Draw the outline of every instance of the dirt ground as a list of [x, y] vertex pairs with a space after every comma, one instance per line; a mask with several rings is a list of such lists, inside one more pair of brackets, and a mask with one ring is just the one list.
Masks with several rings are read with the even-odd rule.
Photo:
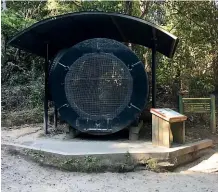
[[[2, 165], [1, 169], [2, 173], [2, 192], [78, 192], [92, 192], [96, 191], [105, 192], [109, 191], [118, 192], [136, 191], [139, 192], [143, 191], [158, 192], [172, 191], [177, 192], [189, 192], [193, 191], [200, 192], [216, 192], [218, 188], [218, 172], [210, 173], [194, 172], [187, 170], [192, 167], [211, 156], [213, 154], [209, 154], [206, 156], [201, 158], [197, 161], [179, 168], [174, 172], [160, 173], [156, 173], [149, 171], [143, 171], [124, 173], [93, 173], [89, 174], [85, 173], [65, 172], [59, 170], [41, 166], [31, 161], [26, 160], [15, 154], [8, 154], [2, 147]], [[21, 128], [12, 129], [4, 128], [2, 130], [2, 143], [7, 142], [22, 142], [31, 137], [35, 138], [42, 134], [41, 125], [36, 126], [24, 126]], [[213, 151], [216, 152], [217, 148]]]

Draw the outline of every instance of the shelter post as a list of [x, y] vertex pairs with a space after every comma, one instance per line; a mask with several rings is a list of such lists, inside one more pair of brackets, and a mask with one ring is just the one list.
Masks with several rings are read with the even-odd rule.
[[49, 63], [48, 56], [48, 43], [46, 46], [46, 56], [44, 66], [45, 80], [44, 84], [45, 82], [44, 89], [44, 130], [45, 134], [48, 134], [48, 67]]
[[156, 106], [156, 37], [155, 30], [153, 30], [152, 48], [152, 108], [155, 108]]

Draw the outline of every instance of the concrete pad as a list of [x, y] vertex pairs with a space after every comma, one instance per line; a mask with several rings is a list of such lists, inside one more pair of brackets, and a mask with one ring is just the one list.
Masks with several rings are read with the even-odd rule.
[[212, 141], [208, 139], [197, 142], [191, 143], [184, 145], [176, 145], [172, 148], [168, 148], [161, 146], [155, 146], [149, 141], [144, 141], [146, 142], [141, 141], [135, 142], [125, 141], [127, 142], [119, 141], [89, 141], [85, 140], [81, 141], [76, 140], [66, 141], [62, 141], [54, 139], [36, 139], [38, 140], [24, 142], [21, 144], [15, 144], [13, 145], [26, 148], [46, 151], [56, 153], [67, 155], [83, 155], [104, 154], [125, 153], [129, 152], [130, 153], [157, 153], [161, 154], [166, 153], [170, 153], [171, 155], [178, 156], [180, 155], [212, 146]]
[[151, 142], [147, 141], [148, 142], [134, 142], [104, 141], [88, 141], [82, 140], [84, 141], [61, 141], [50, 139], [41, 139], [34, 141], [30, 142], [26, 142], [21, 145], [23, 145], [27, 147], [31, 147], [42, 150], [56, 152], [54, 153], [59, 153], [67, 155], [82, 155], [87, 154], [85, 155], [102, 154], [103, 154], [126, 153], [128, 152], [131, 153], [161, 153], [173, 151], [177, 150], [174, 148], [169, 149], [164, 147], [153, 146]]
[[[160, 146], [153, 146], [151, 141], [139, 141], [135, 142], [127, 141], [103, 141], [71, 140], [63, 141], [55, 139], [47, 138], [30, 141], [27, 141], [21, 144], [5, 143], [1, 145], [17, 151], [25, 150], [29, 150], [35, 159], [35, 153], [40, 154], [40, 163], [52, 165], [58, 161], [57, 167], [61, 163], [60, 160], [66, 162], [73, 160], [73, 164], [80, 161], [86, 163], [87, 161], [87, 156], [97, 159], [96, 162], [105, 166], [119, 164], [124, 164], [131, 159], [131, 162], [136, 162], [136, 164], [140, 164], [147, 163], [147, 159], [155, 159], [159, 162], [161, 162], [160, 166], [165, 167], [175, 167], [181, 164], [186, 163], [193, 160], [197, 158], [202, 154], [201, 151], [211, 147], [213, 143], [208, 139], [196, 142], [183, 145], [175, 145], [171, 148], [168, 148]], [[55, 161], [51, 161], [50, 159], [54, 159], [55, 156]], [[29, 152], [24, 154], [30, 154]]]

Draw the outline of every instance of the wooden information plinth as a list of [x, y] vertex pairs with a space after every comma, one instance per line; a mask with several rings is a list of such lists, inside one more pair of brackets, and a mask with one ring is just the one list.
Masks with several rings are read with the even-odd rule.
[[152, 113], [152, 143], [153, 145], [164, 146], [170, 148], [172, 143], [172, 142], [179, 143], [184, 143], [185, 141], [185, 121], [187, 117], [179, 113], [168, 108], [163, 108], [159, 109], [155, 108], [153, 108], [149, 111]]

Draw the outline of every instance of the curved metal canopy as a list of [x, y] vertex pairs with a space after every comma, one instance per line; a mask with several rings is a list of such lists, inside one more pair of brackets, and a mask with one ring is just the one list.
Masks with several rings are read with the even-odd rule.
[[[107, 38], [116, 40], [122, 42], [137, 44], [147, 47], [152, 48], [153, 44], [153, 40], [156, 40], [156, 50], [166, 56], [172, 59], [178, 42], [178, 38], [157, 26], [138, 18], [126, 15], [114, 13], [96, 12], [80, 12], [78, 13], [72, 13], [49, 18], [36, 23], [24, 30], [20, 32], [11, 39], [9, 40], [8, 44], [14, 47], [30, 52], [39, 56], [46, 57], [48, 52], [48, 57], [50, 58], [54, 56], [59, 50], [70, 47], [84, 40], [94, 38]], [[47, 44], [49, 48], [47, 51]]]

